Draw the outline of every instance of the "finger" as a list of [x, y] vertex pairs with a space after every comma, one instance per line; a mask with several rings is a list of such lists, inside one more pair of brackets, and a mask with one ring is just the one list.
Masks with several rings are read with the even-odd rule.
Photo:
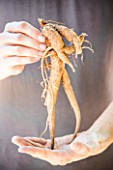
[[43, 138], [31, 137], [24, 137], [24, 139], [28, 139], [36, 143], [38, 143], [44, 145], [47, 143], [47, 140]]
[[44, 42], [45, 41], [45, 37], [43, 36], [42, 35], [39, 30], [34, 27], [30, 24], [24, 21], [19, 21], [21, 22], [13, 22], [6, 24], [5, 29], [4, 31], [19, 33], [20, 32], [25, 34], [41, 42]]
[[5, 46], [0, 46], [1, 57], [2, 55], [3, 57], [10, 56], [15, 56], [13, 55], [18, 56], [25, 56], [38, 58], [42, 56], [43, 54], [44, 53], [40, 51], [35, 49], [23, 46], [15, 46], [17, 45], [13, 46], [9, 45], [3, 45]]
[[3, 64], [7, 67], [17, 66], [20, 65], [31, 64], [36, 62], [39, 61], [39, 58], [27, 57], [11, 56], [13, 57], [5, 57], [3, 60]]
[[53, 150], [42, 148], [40, 148], [28, 146], [26, 147], [20, 147], [18, 150], [18, 152], [27, 154], [32, 156], [36, 158], [37, 158], [47, 161], [53, 165], [66, 165], [67, 163], [71, 163], [71, 162], [80, 160], [84, 158], [84, 156], [76, 153], [71, 150], [66, 149], [68, 150], [67, 151], [65, 150]]
[[73, 157], [75, 157], [75, 154], [71, 152], [60, 150], [53, 150], [42, 148], [38, 148], [29, 146], [27, 147], [20, 147], [18, 150], [18, 152], [28, 154], [36, 158], [37, 158], [47, 161], [53, 165], [66, 165], [66, 164], [71, 162], [73, 161]]
[[70, 147], [73, 151], [77, 153], [77, 154], [84, 155], [88, 154], [89, 150], [89, 148], [85, 145], [79, 142], [72, 142], [70, 145]]
[[31, 144], [31, 146], [39, 147], [44, 148], [44, 145], [43, 145], [39, 143], [37, 143], [29, 139], [24, 139], [25, 141]]
[[59, 157], [58, 151], [48, 149], [42, 148], [40, 148], [28, 146], [26, 147], [21, 147], [17, 150], [21, 153], [25, 153], [31, 155], [36, 158], [42, 159], [50, 162], [52, 158], [53, 161], [60, 158]]
[[23, 138], [19, 136], [14, 136], [12, 139], [12, 143], [13, 143], [20, 147], [25, 146], [31, 146], [31, 144], [26, 142], [27, 141], [23, 140]]
[[69, 134], [71, 135], [67, 135], [60, 137], [55, 138], [56, 141], [58, 145], [63, 145], [68, 144], [71, 140], [73, 136], [74, 135]]
[[20, 33], [16, 34], [11, 33], [7, 32], [0, 34], [0, 44], [11, 44], [25, 46], [36, 49], [37, 50], [44, 51], [46, 49], [46, 45], [44, 44], [39, 43], [39, 41], [37, 41], [37, 40], [25, 35], [25, 34]]
[[31, 146], [40, 147], [44, 147], [44, 146], [38, 143], [36, 143], [32, 141], [29, 139], [24, 139], [24, 137], [16, 136], [15, 135], [12, 139], [12, 142], [18, 146], [20, 147], [23, 146]]

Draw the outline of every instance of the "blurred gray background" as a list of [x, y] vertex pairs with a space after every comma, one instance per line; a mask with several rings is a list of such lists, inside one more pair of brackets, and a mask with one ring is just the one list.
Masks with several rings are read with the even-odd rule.
[[[79, 104], [82, 116], [81, 131], [87, 130], [107, 106], [113, 99], [113, 25], [113, 0], [8, 0], [0, 0], [0, 32], [4, 31], [5, 23], [13, 21], [20, 21], [24, 20], [30, 23], [36, 27], [40, 28], [37, 21], [37, 17], [46, 19], [64, 22], [69, 27], [74, 29], [78, 35], [84, 32], [88, 34], [88, 39], [92, 42], [95, 53], [93, 54], [88, 50], [84, 50], [84, 66], [81, 62], [80, 58], [78, 58], [77, 63], [76, 73], [73, 73], [69, 67], [67, 66], [75, 93]], [[27, 65], [23, 73], [17, 76], [8, 78], [4, 80], [0, 81], [0, 170], [53, 170], [76, 170], [113, 170], [113, 144], [103, 153], [97, 156], [88, 158], [88, 159], [72, 163], [63, 167], [57, 166], [56, 167], [52, 166], [48, 163], [17, 152], [17, 147], [10, 142], [13, 135], [30, 136], [39, 136], [44, 128], [47, 115], [46, 107], [43, 105], [43, 101], [41, 98], [42, 88], [38, 82], [41, 81], [41, 73], [38, 69], [40, 62], [31, 65]], [[56, 113], [56, 136], [62, 136], [68, 134], [73, 133], [75, 125], [75, 121], [74, 114], [62, 87], [61, 87], [59, 92]], [[44, 137], [49, 137], [49, 133], [47, 132]]]

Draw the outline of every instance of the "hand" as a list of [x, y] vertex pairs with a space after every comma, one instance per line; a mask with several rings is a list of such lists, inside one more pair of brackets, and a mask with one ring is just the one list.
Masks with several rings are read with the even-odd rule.
[[72, 162], [87, 158], [87, 157], [98, 154], [104, 151], [108, 146], [109, 145], [100, 145], [102, 144], [98, 142], [98, 139], [94, 133], [89, 131], [87, 131], [79, 134], [78, 135], [74, 141], [70, 144], [66, 144], [72, 139], [72, 135], [68, 135], [63, 137], [55, 138], [55, 149], [53, 150], [50, 149], [51, 143], [50, 139], [39, 138], [33, 137], [22, 137], [16, 136], [12, 138], [12, 142], [18, 146], [19, 146], [18, 152], [19, 150], [19, 152], [28, 154], [35, 158], [38, 158], [47, 161], [53, 165], [65, 165]]
[[44, 50], [46, 49], [46, 45], [44, 44], [45, 40], [45, 38], [39, 31], [39, 30], [34, 27], [30, 24], [24, 21], [19, 21], [21, 22], [13, 22], [6, 24], [5, 28], [3, 33], [0, 34], [0, 79], [3, 79], [10, 76], [15, 75], [16, 75], [22, 72], [26, 64], [30, 64], [34, 63], [38, 61], [42, 55]]

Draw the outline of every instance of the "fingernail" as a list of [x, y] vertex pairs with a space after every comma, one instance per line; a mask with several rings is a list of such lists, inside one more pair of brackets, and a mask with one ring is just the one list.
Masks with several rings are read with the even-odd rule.
[[40, 44], [40, 48], [41, 50], [45, 50], [46, 49], [46, 45], [44, 44]]
[[43, 56], [44, 53], [40, 51], [38, 52], [39, 56]]
[[39, 34], [38, 39], [40, 42], [45, 42], [45, 37], [41, 35], [40, 36]]

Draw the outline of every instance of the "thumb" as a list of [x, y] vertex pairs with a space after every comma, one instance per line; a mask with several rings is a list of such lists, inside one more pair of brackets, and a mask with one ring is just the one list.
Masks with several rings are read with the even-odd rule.
[[86, 145], [79, 142], [72, 142], [70, 145], [71, 149], [75, 152], [81, 155], [86, 155], [89, 151], [89, 149]]

